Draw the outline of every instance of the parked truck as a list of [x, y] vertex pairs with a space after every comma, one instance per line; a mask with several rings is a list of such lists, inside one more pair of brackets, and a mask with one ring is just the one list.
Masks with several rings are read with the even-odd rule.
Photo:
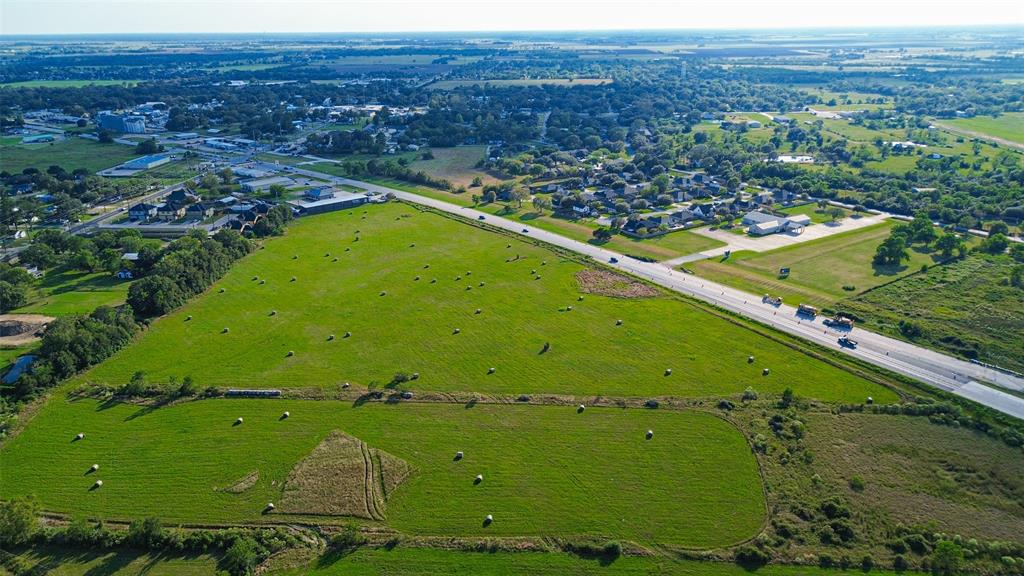
[[798, 307], [797, 312], [798, 314], [802, 315], [813, 316], [811, 317], [817, 316], [818, 312], [817, 308], [813, 306], [801, 303]]
[[854, 349], [858, 347], [858, 342], [849, 338], [850, 337], [843, 335], [838, 340], [839, 345], [848, 348]]
[[762, 301], [763, 303], [767, 303], [776, 307], [782, 305], [782, 296], [777, 297], [773, 297], [768, 294], [764, 294]]

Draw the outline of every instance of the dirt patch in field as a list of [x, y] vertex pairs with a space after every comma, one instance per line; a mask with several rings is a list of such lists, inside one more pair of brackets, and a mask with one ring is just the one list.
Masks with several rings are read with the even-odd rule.
[[285, 513], [357, 517], [383, 521], [387, 497], [411, 474], [411, 467], [403, 460], [385, 452], [369, 447], [359, 439], [339, 431], [332, 431], [317, 447], [292, 470], [285, 484], [281, 504], [275, 511]]
[[34, 342], [40, 339], [43, 331], [49, 323], [55, 319], [54, 317], [34, 314], [2, 314], [0, 318], [0, 346], [18, 346]]
[[622, 298], [646, 298], [658, 296], [659, 292], [654, 288], [625, 276], [602, 270], [586, 269], [577, 273], [576, 277], [580, 290], [585, 293]]
[[254, 486], [259, 479], [259, 471], [253, 471], [240, 479], [232, 485], [222, 490], [225, 492], [236, 494], [242, 493]]

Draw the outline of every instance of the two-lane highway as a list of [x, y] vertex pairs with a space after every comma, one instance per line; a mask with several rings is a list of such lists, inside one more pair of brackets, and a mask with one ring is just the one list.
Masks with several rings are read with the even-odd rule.
[[835, 349], [873, 364], [910, 377], [1018, 418], [1024, 419], [1024, 399], [981, 382], [988, 382], [1008, 390], [1024, 392], [1024, 379], [993, 369], [963, 361], [916, 345], [859, 328], [854, 331], [858, 346], [854, 349], [838, 347], [837, 340], [847, 331], [833, 330], [825, 326], [820, 318], [814, 319], [798, 316], [794, 307], [784, 305], [776, 307], [761, 301], [761, 297], [753, 295], [654, 263], [640, 261], [589, 243], [574, 240], [515, 221], [440, 200], [365, 182], [330, 176], [300, 168], [292, 168], [294, 172], [331, 180], [338, 184], [347, 184], [383, 194], [390, 193], [403, 200], [478, 221], [482, 215], [487, 224], [542, 241], [589, 257], [686, 295], [696, 298], [802, 338]]

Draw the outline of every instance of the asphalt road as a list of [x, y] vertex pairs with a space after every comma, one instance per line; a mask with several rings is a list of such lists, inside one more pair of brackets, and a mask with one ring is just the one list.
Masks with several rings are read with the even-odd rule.
[[859, 343], [856, 349], [840, 347], [837, 342], [839, 337], [848, 332], [827, 328], [820, 318], [814, 319], [798, 316], [794, 307], [786, 305], [777, 307], [761, 302], [761, 295], [753, 295], [654, 263], [645, 262], [584, 242], [577, 241], [518, 222], [447, 202], [365, 182], [330, 176], [296, 167], [294, 172], [331, 180], [338, 184], [348, 184], [381, 193], [391, 193], [400, 199], [471, 219], [482, 217], [487, 224], [542, 241], [592, 258], [613, 267], [636, 275], [683, 294], [705, 301], [786, 332], [915, 379], [1007, 414], [1024, 420], [1024, 399], [979, 382], [984, 381], [1009, 390], [1024, 392], [1024, 379], [993, 369], [977, 365], [857, 327], [849, 335]]
[[116, 209], [98, 216], [90, 220], [75, 224], [69, 227], [67, 231], [73, 234], [79, 234], [84, 232], [90, 228], [97, 226], [126, 212], [129, 205], [133, 205], [144, 202], [149, 202], [153, 200], [164, 196], [183, 185], [184, 181], [167, 186], [153, 192], [138, 197], [132, 198], [127, 202], [124, 203], [124, 209]]

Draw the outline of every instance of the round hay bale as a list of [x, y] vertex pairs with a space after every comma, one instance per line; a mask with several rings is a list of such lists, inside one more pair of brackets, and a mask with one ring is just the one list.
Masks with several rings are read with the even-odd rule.
[[386, 296], [387, 292], [385, 291], [381, 291], [380, 294], [381, 297]]
[[584, 299], [582, 295], [580, 297], [579, 295], [577, 301], [582, 301]]
[[544, 262], [543, 260], [541, 264], [542, 266], [547, 265], [545, 264], [547, 263], [545, 259]]
[[458, 334], [462, 331], [458, 328], [456, 328], [453, 330], [453, 334]]
[[351, 337], [351, 332], [347, 331], [344, 333], [344, 337], [347, 338]]
[[496, 372], [496, 368], [494, 367], [490, 367], [488, 370], [488, 374], [492, 374]]
[[334, 334], [330, 334], [327, 338], [328, 341], [332, 341], [335, 339], [335, 335]]
[[223, 287], [219, 289], [219, 293], [224, 293], [225, 291], [225, 287], [224, 289]]
[[294, 282], [298, 279], [294, 276], [292, 276], [290, 280], [292, 282]]
[[577, 406], [577, 412], [580, 413], [584, 412], [586, 408], [585, 405], [581, 404]]
[[666, 377], [672, 374], [672, 370], [671, 368], [667, 368], [664, 373]]
[[349, 252], [350, 250], [349, 246], [348, 248], [347, 246], [344, 250], [345, 252]]
[[540, 274], [539, 276], [538, 274], [535, 278], [535, 280], [540, 280], [541, 278]]
[[485, 286], [485, 284], [482, 280], [479, 284], [480, 288], [481, 287]]
[[266, 506], [266, 510], [269, 511], [271, 511], [275, 509], [275, 505], [272, 503], [268, 503]]
[[224, 334], [229, 333], [229, 329], [228, 327], [224, 327], [222, 330], [222, 334]]
[[623, 320], [619, 319], [617, 319], [616, 322], [616, 326], [620, 326], [623, 324]]
[[567, 306], [566, 309], [568, 311], [572, 311], [573, 309], [573, 307], [571, 306]]
[[454, 279], [457, 281], [461, 281], [462, 277], [460, 276], [458, 276]]
[[259, 283], [261, 285], [265, 284], [265, 280], [260, 280]]
[[866, 398], [866, 403], [869, 404], [873, 404], [873, 397], [870, 396]]
[[463, 459], [464, 456], [462, 451], [458, 451], [455, 453], [454, 460], [458, 461], [462, 459]]
[[763, 375], [765, 376], [769, 375], [770, 371], [769, 368], [764, 368], [762, 372]]
[[291, 416], [289, 411], [285, 411], [282, 415], [282, 419], [285, 419]]
[[465, 275], [468, 276], [472, 274], [472, 272], [471, 271], [467, 271]]
[[484, 522], [486, 526], [493, 522], [493, 516], [490, 514], [486, 515]]
[[467, 291], [472, 289], [472, 286], [467, 285], [465, 289]]
[[483, 475], [481, 474], [477, 474], [474, 480], [477, 485], [483, 481]]
[[650, 440], [651, 439], [653, 438], [653, 432], [652, 430], [648, 430], [646, 433], [646, 439]]
[[330, 253], [328, 252], [326, 252], [324, 257], [330, 257]]
[[537, 272], [536, 269], [532, 269], [531, 271], [531, 275], [536, 275]]
[[93, 472], [94, 472], [98, 471], [99, 467], [99, 465], [98, 464], [94, 464], [90, 467], [90, 471]]
[[192, 316], [191, 315], [187, 315], [185, 319], [186, 321], [190, 321], [192, 320]]
[[350, 383], [346, 382], [342, 385], [343, 390], [344, 389], [348, 389], [350, 387]]
[[420, 376], [421, 375], [417, 372], [414, 372], [411, 376], [411, 380], [417, 380]]
[[437, 282], [437, 279], [436, 278], [432, 278], [430, 282], [432, 284]]
[[332, 259], [332, 262], [337, 262], [338, 260], [338, 258], [336, 257]]
[[242, 417], [238, 417], [235, 422], [236, 426], [237, 425], [243, 424], [244, 420]]
[[415, 276], [414, 279], [414, 281], [418, 281], [420, 280], [420, 276]]
[[96, 480], [95, 484], [94, 482], [94, 487], [97, 488], [98, 488], [103, 486], [103, 481], [101, 480]]
[[257, 281], [259, 279], [258, 276], [253, 276], [252, 279], [252, 281]]
[[416, 245], [415, 243], [411, 243], [410, 246], [410, 248], [417, 246]]
[[271, 316], [275, 316], [277, 313], [277, 311], [275, 310], [271, 310], [269, 314]]
[[286, 357], [291, 357], [295, 355], [294, 351], [288, 351], [286, 355]]
[[428, 264], [426, 264], [422, 267], [425, 269], [429, 269], [430, 267], [430, 265]]
[[413, 393], [410, 391], [403, 391], [401, 394], [401, 398], [406, 399], [410, 399], [413, 397]]
[[85, 434], [80, 432], [81, 433], [76, 434], [75, 439], [76, 440], [83, 440], [85, 436]]
[[749, 363], [753, 363], [755, 359], [753, 355], [749, 356], [748, 357], [747, 362]]
[[481, 314], [482, 312], [483, 311], [479, 308], [478, 307], [475, 311], [475, 314]]

